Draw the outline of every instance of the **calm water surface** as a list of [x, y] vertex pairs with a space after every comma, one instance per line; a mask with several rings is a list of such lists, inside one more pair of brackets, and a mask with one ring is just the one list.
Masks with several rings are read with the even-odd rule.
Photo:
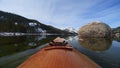
[[[20, 36], [18, 37], [0, 37], [0, 68], [15, 68], [21, 63], [27, 59], [29, 57], [39, 50], [45, 46], [45, 44], [46, 44], [58, 36]], [[108, 39], [100, 38], [79, 38], [76, 36], [77, 37], [71, 36], [67, 36], [69, 37], [63, 36], [61, 36], [64, 38], [74, 47], [81, 52], [86, 55], [94, 61], [101, 66], [103, 67], [101, 68], [120, 68], [120, 43], [119, 39], [118, 41]]]

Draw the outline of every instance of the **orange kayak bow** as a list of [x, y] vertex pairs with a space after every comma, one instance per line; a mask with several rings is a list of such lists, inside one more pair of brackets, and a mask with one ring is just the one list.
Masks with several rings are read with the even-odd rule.
[[41, 49], [41, 50], [34, 54], [30, 57], [24, 62], [17, 67], [18, 68], [102, 68], [93, 61], [83, 54], [78, 51], [66, 42], [63, 38], [58, 37], [51, 42], [45, 47]]

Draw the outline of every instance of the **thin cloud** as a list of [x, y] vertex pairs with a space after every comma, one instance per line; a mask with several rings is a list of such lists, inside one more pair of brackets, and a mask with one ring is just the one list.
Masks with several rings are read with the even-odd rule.
[[107, 15], [116, 13], [120, 12], [120, 8], [119, 10], [120, 6], [120, 3], [119, 5], [120, 1], [120, 0], [114, 0], [116, 1], [110, 0], [106, 0], [108, 1], [103, 0], [105, 1], [102, 1], [94, 5], [90, 8], [87, 10], [89, 11], [83, 14], [83, 18], [98, 18], [103, 17]]
[[[2, 0], [2, 1], [0, 0], [0, 10], [6, 11], [18, 14], [28, 18], [35, 19], [45, 24], [54, 26], [55, 27], [61, 28], [66, 27], [73, 27], [77, 29], [82, 26], [89, 22], [99, 20], [107, 23], [108, 24], [112, 25], [112, 22], [117, 22], [119, 24], [118, 22], [119, 20], [116, 21], [116, 17], [119, 17], [116, 15], [120, 15], [119, 13], [120, 11], [120, 0]], [[115, 24], [114, 26], [116, 26]]]

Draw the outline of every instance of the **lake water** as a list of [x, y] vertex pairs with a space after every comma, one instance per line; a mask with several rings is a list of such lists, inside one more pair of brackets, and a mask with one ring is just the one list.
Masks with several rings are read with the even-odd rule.
[[[45, 46], [45, 44], [46, 44], [58, 36], [17, 36], [19, 37], [15, 36], [10, 36], [12, 37], [0, 37], [0, 68], [15, 68], [21, 63], [27, 59], [29, 57], [39, 50]], [[70, 44], [82, 53], [86, 55], [94, 61], [101, 66], [103, 67], [101, 68], [120, 68], [120, 41], [110, 40], [111, 39], [97, 38], [98, 39], [94, 38], [79, 38], [76, 36], [60, 36], [64, 38], [68, 41], [69, 45]]]

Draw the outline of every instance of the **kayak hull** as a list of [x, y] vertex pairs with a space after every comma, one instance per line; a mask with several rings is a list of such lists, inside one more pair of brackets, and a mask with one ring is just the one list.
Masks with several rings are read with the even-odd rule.
[[20, 65], [19, 64], [18, 68], [100, 68], [100, 66], [98, 65], [86, 56], [78, 51], [68, 44], [64, 46], [52, 46], [48, 44], [48, 45], [33, 55]]

